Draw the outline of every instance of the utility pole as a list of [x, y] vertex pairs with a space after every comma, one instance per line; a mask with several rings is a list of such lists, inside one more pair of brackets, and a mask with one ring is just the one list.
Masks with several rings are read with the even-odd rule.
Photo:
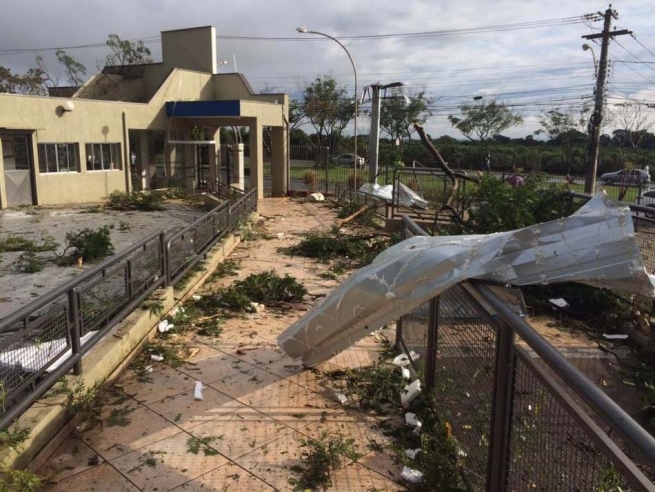
[[369, 153], [370, 157], [369, 162], [369, 181], [373, 184], [377, 184], [377, 180], [379, 156], [379, 142], [380, 120], [381, 101], [380, 94], [380, 88], [382, 87], [379, 83], [370, 85], [372, 105], [371, 112], [371, 118], [369, 142]]
[[585, 193], [590, 194], [595, 194], [595, 188], [598, 162], [599, 158], [600, 130], [603, 118], [605, 84], [607, 76], [609, 45], [610, 40], [616, 36], [629, 34], [633, 33], [628, 30], [610, 31], [612, 18], [617, 19], [619, 14], [610, 6], [604, 13], [599, 12], [598, 14], [604, 17], [604, 24], [602, 33], [582, 36], [583, 39], [592, 40], [601, 39], [601, 52], [597, 74], [597, 78], [595, 92], [595, 105], [588, 126], [589, 139], [586, 154], [586, 164]]

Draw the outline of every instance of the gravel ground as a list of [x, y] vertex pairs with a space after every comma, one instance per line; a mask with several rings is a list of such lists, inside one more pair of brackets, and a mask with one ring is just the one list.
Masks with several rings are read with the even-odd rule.
[[[178, 201], [169, 201], [165, 206], [166, 210], [159, 212], [143, 212], [139, 211], [121, 212], [107, 210], [96, 212], [89, 205], [60, 208], [46, 208], [34, 207], [0, 211], [0, 240], [12, 235], [30, 239], [37, 240], [45, 236], [52, 236], [59, 245], [56, 251], [59, 255], [64, 249], [66, 233], [86, 228], [98, 228], [106, 225], [111, 228], [111, 240], [117, 253], [158, 230], [173, 231], [180, 230], [206, 213], [199, 205], [193, 205]], [[76, 267], [61, 267], [47, 261], [45, 270], [32, 274], [16, 272], [16, 264], [21, 252], [5, 252], [0, 255], [0, 319], [36, 298], [86, 270], [94, 267], [93, 263], [85, 265], [80, 269]], [[54, 252], [37, 253], [42, 259], [54, 259]]]

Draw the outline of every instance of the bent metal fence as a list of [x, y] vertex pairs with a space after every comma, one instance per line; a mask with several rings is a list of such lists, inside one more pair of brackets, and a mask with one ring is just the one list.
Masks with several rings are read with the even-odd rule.
[[8, 427], [62, 376], [72, 370], [79, 375], [82, 371], [82, 358], [108, 331], [129, 314], [159, 287], [173, 285], [201, 260], [204, 254], [227, 234], [234, 231], [239, 225], [257, 206], [257, 190], [253, 189], [231, 204], [225, 201], [197, 221], [170, 237], [162, 231], [153, 234], [97, 266], [33, 301], [0, 321], [0, 430]]
[[[449, 425], [460, 449], [457, 460], [462, 480], [470, 491], [532, 490], [547, 491], [654, 491], [655, 486], [645, 475], [655, 470], [655, 440], [595, 384], [588, 379], [526, 322], [504, 293], [518, 293], [481, 282], [465, 282], [456, 285], [399, 320], [397, 326], [396, 345], [408, 355], [416, 372], [422, 376], [426, 387], [435, 397], [439, 419]], [[406, 214], [403, 218], [402, 238], [427, 234]]]

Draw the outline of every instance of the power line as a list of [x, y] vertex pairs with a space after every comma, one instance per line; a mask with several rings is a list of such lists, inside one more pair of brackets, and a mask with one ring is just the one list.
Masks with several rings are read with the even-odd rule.
[[[506, 31], [577, 24], [585, 22], [588, 16], [577, 16], [564, 18], [522, 22], [518, 23], [485, 26], [445, 30], [367, 35], [334, 36], [341, 40], [365, 40], [398, 39], [432, 37], [482, 33], [487, 32], [501, 32]], [[102, 47], [106, 46], [105, 42], [77, 45], [53, 47], [0, 49], [0, 55], [18, 54], [53, 51], [61, 49], [68, 50]], [[234, 36], [227, 35], [217, 35], [216, 39], [223, 40], [256, 41], [285, 41], [300, 42], [329, 41], [324, 38], [316, 38], [299, 36], [295, 37]], [[133, 42], [141, 41], [145, 44], [155, 43], [160, 40], [161, 36], [150, 36], [129, 40]]]

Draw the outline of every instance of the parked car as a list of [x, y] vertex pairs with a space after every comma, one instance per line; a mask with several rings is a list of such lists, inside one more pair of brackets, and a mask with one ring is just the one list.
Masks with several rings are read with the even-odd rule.
[[606, 173], [600, 176], [600, 180], [605, 184], [609, 185], [616, 184], [639, 184], [644, 185], [650, 183], [650, 175], [645, 170], [639, 169], [634, 169], [632, 170], [623, 170], [610, 173]]
[[[337, 165], [345, 167], [353, 167], [354, 163], [354, 154], [342, 154], [332, 159], [336, 166]], [[364, 166], [365, 160], [363, 157], [359, 156], [357, 158], [357, 168], [361, 168]]]
[[645, 212], [645, 216], [648, 218], [655, 219], [655, 189], [651, 189], [642, 191], [641, 196], [636, 199], [635, 202], [640, 205], [648, 207], [653, 208], [653, 212]]

